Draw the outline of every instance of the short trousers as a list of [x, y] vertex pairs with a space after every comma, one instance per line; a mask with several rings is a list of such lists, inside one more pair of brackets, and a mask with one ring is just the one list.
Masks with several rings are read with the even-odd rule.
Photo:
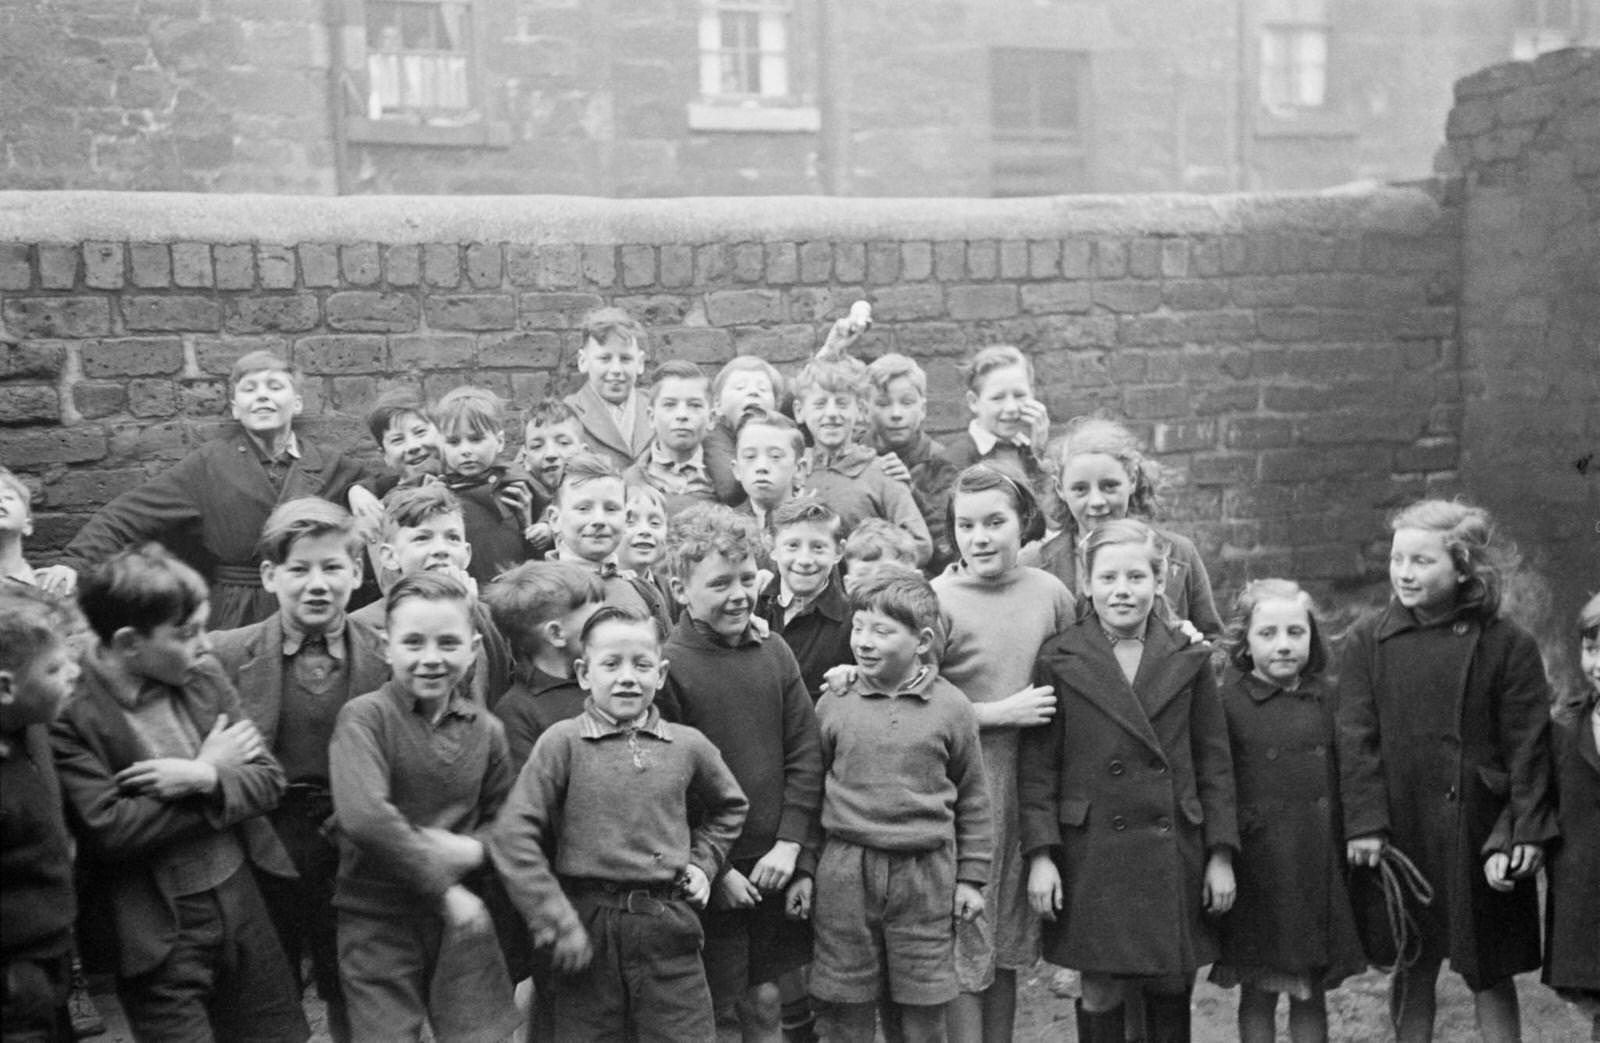
[[[780, 890], [766, 895], [753, 909], [708, 910], [704, 917], [706, 940], [704, 955], [705, 969], [716, 1011], [725, 1011], [753, 986], [775, 982], [783, 975], [807, 965], [812, 959], [812, 928], [808, 921], [788, 919], [784, 914], [784, 892]], [[747, 876], [750, 866], [739, 866]]]

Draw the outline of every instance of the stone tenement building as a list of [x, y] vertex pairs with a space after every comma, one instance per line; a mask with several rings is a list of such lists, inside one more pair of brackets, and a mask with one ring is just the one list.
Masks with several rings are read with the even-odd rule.
[[1016, 196], [1090, 192], [1277, 190], [1427, 175], [1454, 79], [1489, 64], [1600, 39], [1599, 0], [602, 0], [14, 0], [0, 6], [0, 188], [440, 194]]

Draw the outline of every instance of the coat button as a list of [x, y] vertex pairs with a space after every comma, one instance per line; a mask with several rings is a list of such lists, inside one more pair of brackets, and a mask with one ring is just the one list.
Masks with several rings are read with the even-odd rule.
[[1279, 753], [1278, 749], [1275, 747], [1269, 747], [1266, 752], [1266, 756], [1268, 760], [1274, 760], [1278, 759]]
[[1324, 745], [1318, 744], [1313, 746], [1311, 751], [1314, 755], [1321, 756], [1325, 753]]
[[1127, 822], [1125, 818], [1121, 816], [1114, 816], [1110, 822], [1114, 831], [1125, 831], [1127, 827]]
[[1458, 621], [1453, 625], [1452, 630], [1456, 636], [1463, 636], [1467, 634], [1470, 628], [1468, 623], [1462, 621]]
[[1165, 763], [1158, 763], [1153, 767], [1157, 775], [1166, 775], [1168, 770]]
[[1157, 819], [1157, 825], [1160, 832], [1170, 832], [1172, 825], [1170, 818], [1163, 816]]
[[1119, 760], [1113, 760], [1109, 765], [1109, 771], [1112, 776], [1122, 776], [1125, 772], [1125, 765]]

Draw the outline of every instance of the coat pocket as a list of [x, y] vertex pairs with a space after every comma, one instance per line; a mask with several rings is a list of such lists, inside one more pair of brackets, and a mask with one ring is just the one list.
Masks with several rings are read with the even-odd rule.
[[1067, 798], [1061, 801], [1058, 818], [1062, 826], [1081, 827], [1086, 823], [1091, 803], [1087, 800]]

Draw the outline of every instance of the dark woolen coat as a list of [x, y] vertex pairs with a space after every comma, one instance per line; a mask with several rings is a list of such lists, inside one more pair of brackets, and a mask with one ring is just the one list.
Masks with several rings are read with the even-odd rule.
[[1353, 626], [1342, 659], [1339, 685], [1338, 736], [1346, 838], [1383, 835], [1408, 855], [1434, 887], [1435, 901], [1420, 913], [1425, 957], [1447, 957], [1474, 991], [1541, 965], [1536, 885], [1529, 879], [1505, 894], [1491, 890], [1482, 872], [1490, 835], [1503, 812], [1509, 816], [1508, 844], [1546, 844], [1557, 836], [1549, 741], [1551, 696], [1538, 649], [1532, 637], [1513, 622], [1463, 613], [1435, 625], [1422, 625], [1410, 611], [1395, 603]]
[[1293, 691], [1231, 669], [1220, 690], [1227, 721], [1237, 790], [1240, 849], [1234, 864], [1238, 893], [1236, 904], [1221, 920], [1223, 961], [1236, 967], [1264, 968], [1299, 975], [1315, 972], [1327, 987], [1366, 968], [1344, 879], [1344, 843], [1339, 814], [1333, 693], [1317, 679], [1307, 679]]
[[1019, 769], [1020, 830], [1024, 855], [1051, 852], [1062, 874], [1064, 902], [1055, 922], [1044, 924], [1044, 956], [1051, 962], [1085, 971], [1121, 975], [1188, 975], [1218, 956], [1214, 926], [1202, 909], [1203, 875], [1209, 849], [1238, 847], [1233, 774], [1225, 719], [1209, 662], [1210, 650], [1154, 619], [1149, 623], [1144, 654], [1132, 685], [1127, 682], [1097, 617], [1091, 611], [1045, 643], [1038, 656], [1034, 684], [1053, 686], [1060, 701], [1051, 725], [1023, 730]]
[[1600, 994], [1600, 758], [1591, 721], [1594, 703], [1592, 699], [1575, 720], [1557, 722], [1555, 740], [1561, 838], [1548, 865], [1549, 895], [1547, 906], [1547, 957], [1543, 981], [1556, 988]]

